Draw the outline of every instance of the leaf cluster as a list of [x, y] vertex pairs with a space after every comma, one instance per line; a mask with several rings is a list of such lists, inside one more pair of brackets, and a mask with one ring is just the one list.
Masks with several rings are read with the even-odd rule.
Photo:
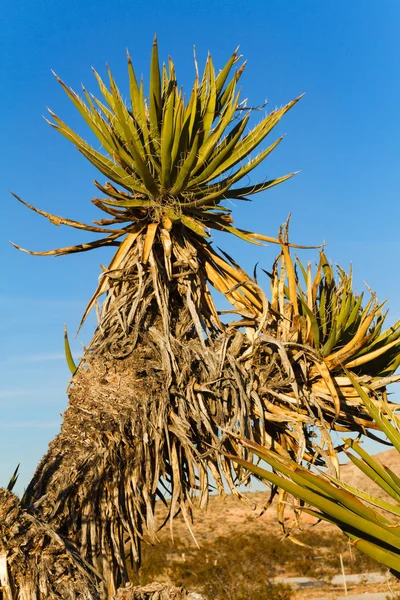
[[[383, 310], [386, 302], [380, 304], [372, 291], [369, 300], [364, 301], [364, 292], [358, 294], [354, 288], [352, 270], [348, 273], [337, 265], [337, 274], [327, 259], [325, 252], [321, 249], [318, 263], [314, 275], [310, 262], [306, 268], [298, 258], [294, 263], [281, 228], [280, 236], [282, 252], [275, 262], [271, 275], [271, 308], [290, 318], [291, 339], [315, 350], [331, 373], [348, 368], [358, 375], [367, 375], [373, 378], [384, 378], [393, 375], [400, 363], [400, 320], [386, 330], [383, 329], [387, 315]], [[285, 305], [287, 301], [290, 305], [290, 312]]]
[[[301, 510], [338, 526], [351, 539], [352, 545], [389, 568], [400, 579], [400, 528], [398, 518], [400, 514], [400, 480], [392, 470], [382, 465], [365, 451], [356, 440], [346, 440], [348, 456], [357, 467], [392, 498], [391, 502], [372, 496], [322, 472], [313, 472], [290, 459], [279, 456], [275, 453], [249, 441], [242, 440], [246, 447], [272, 467], [272, 472], [247, 462], [245, 466], [259, 477], [275, 485], [301, 501]], [[371, 417], [385, 434], [396, 450], [400, 453], [400, 420], [389, 406], [377, 403], [365, 392], [352, 374], [347, 373]], [[237, 459], [244, 467], [245, 460]], [[306, 504], [313, 508], [304, 508]]]

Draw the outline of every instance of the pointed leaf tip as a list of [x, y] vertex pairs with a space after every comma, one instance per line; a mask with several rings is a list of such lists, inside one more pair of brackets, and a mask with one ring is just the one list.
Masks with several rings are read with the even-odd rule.
[[73, 358], [69, 343], [68, 334], [66, 324], [64, 324], [64, 345], [65, 355], [68, 367], [72, 375], [74, 375], [76, 371], [77, 367], [75, 362]]

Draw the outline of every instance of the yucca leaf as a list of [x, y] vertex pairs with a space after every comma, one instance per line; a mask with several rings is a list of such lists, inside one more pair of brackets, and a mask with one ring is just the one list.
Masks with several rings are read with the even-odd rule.
[[[98, 233], [105, 233], [109, 234], [110, 230], [104, 227], [98, 227], [71, 220], [66, 218], [51, 214], [41, 210], [26, 202], [14, 193], [10, 192], [12, 196], [18, 200], [22, 204], [34, 212], [40, 215], [45, 217], [52, 223], [57, 226], [64, 225], [74, 228]], [[124, 229], [120, 229], [120, 234], [124, 233]]]
[[11, 244], [17, 249], [25, 253], [36, 256], [58, 256], [75, 253], [88, 251], [97, 248], [110, 245], [114, 246], [120, 244], [115, 241], [125, 233], [125, 231], [121, 234], [120, 232], [114, 233], [108, 236], [95, 241], [67, 247], [63, 247], [46, 251], [32, 251], [25, 249], [10, 241]]
[[[346, 453], [350, 459], [366, 476], [377, 484], [377, 485], [398, 502], [400, 502], [400, 494], [394, 491], [392, 485], [390, 478], [382, 477], [382, 471], [379, 471], [366, 462], [360, 460], [355, 456], [350, 453]], [[386, 482], [389, 478], [390, 483]]]
[[246, 233], [239, 229], [225, 222], [220, 218], [214, 218], [213, 221], [215, 228], [224, 231], [228, 232], [250, 243], [257, 245], [262, 245], [262, 244]]
[[135, 151], [139, 152], [142, 158], [145, 157], [146, 152], [140, 136], [136, 128], [134, 120], [127, 109], [121, 97], [120, 93], [109, 69], [108, 70], [108, 74], [110, 82], [110, 86], [112, 93], [113, 104], [112, 107], [117, 118], [124, 135], [124, 139], [130, 152], [134, 157]]
[[57, 130], [74, 144], [77, 148], [95, 167], [107, 177], [116, 183], [128, 190], [138, 191], [142, 193], [146, 193], [146, 189], [137, 185], [137, 180], [130, 175], [119, 165], [95, 150], [85, 142], [71, 130], [53, 113], [51, 113], [53, 118], [58, 124], [56, 125], [48, 121], [51, 126]]
[[349, 371], [345, 370], [346, 373], [354, 386], [372, 418], [379, 426], [396, 449], [400, 452], [400, 442], [399, 423], [395, 416], [391, 415], [395, 421], [396, 427], [392, 424], [388, 418], [386, 418], [368, 396], [362, 388], [354, 375]]
[[[209, 159], [214, 160], [222, 151], [229, 141], [226, 137], [226, 144], [218, 143], [225, 131], [227, 127], [231, 124], [233, 116], [237, 108], [239, 97], [239, 93], [235, 99], [234, 94], [235, 90], [232, 91], [232, 102], [229, 102], [224, 108], [221, 114], [218, 122], [216, 126], [209, 136], [204, 141], [199, 149], [198, 158], [195, 169], [193, 171], [193, 176], [199, 172], [204, 170], [204, 166]], [[242, 127], [240, 122], [236, 127], [236, 132]], [[230, 139], [232, 139], [233, 135], [230, 135]]]
[[[304, 469], [301, 469], [301, 478], [314, 484], [315, 488], [324, 493], [326, 497], [335, 501], [339, 504], [371, 522], [372, 522], [380, 526], [390, 526], [391, 522], [383, 516], [378, 514], [372, 509], [366, 506], [358, 497], [344, 489], [338, 488], [330, 484], [328, 480]], [[398, 536], [400, 536], [400, 532], [392, 531]]]
[[191, 179], [187, 187], [190, 189], [215, 178], [219, 174], [220, 170], [219, 165], [225, 161], [225, 158], [231, 154], [244, 130], [249, 119], [249, 114], [246, 114], [242, 119], [236, 134], [224, 148], [224, 149], [215, 156], [202, 171], [200, 174]]
[[[379, 335], [374, 337], [367, 349], [359, 354], [361, 356], [366, 352], [371, 352], [384, 346], [388, 346], [390, 344], [394, 341], [400, 341], [400, 321], [397, 321], [390, 329]], [[376, 329], [381, 329], [384, 323], [387, 313], [383, 317], [379, 325]]]
[[64, 325], [64, 345], [65, 355], [68, 367], [73, 377], [77, 369], [77, 367], [74, 361], [71, 350], [68, 337], [67, 328], [65, 324]]
[[133, 198], [129, 199], [121, 199], [113, 200], [106, 198], [101, 201], [106, 205], [121, 207], [126, 208], [141, 208], [141, 207], [145, 208], [154, 207], [154, 203], [150, 200], [136, 199]]
[[310, 324], [311, 331], [313, 338], [313, 346], [318, 352], [320, 348], [320, 332], [318, 323], [314, 313], [308, 306], [306, 302], [300, 297], [299, 298], [303, 310]]
[[[169, 84], [169, 77], [168, 77], [166, 64], [164, 63], [162, 68], [161, 81], [161, 93], [162, 99], [163, 101], [167, 97]], [[164, 105], [164, 101], [162, 104]]]
[[175, 93], [175, 83], [170, 91], [165, 103], [162, 125], [161, 140], [161, 164], [162, 168], [161, 173], [161, 187], [166, 190], [169, 187], [172, 161], [171, 151], [174, 140], [173, 136], [174, 126]]
[[198, 195], [198, 197], [193, 193], [194, 200], [189, 202], [185, 203], [185, 208], [187, 209], [203, 207], [210, 206], [217, 206], [218, 202], [224, 199], [224, 195], [229, 189], [229, 185], [226, 185], [225, 187], [217, 189], [214, 188], [214, 191], [202, 191], [202, 195]]
[[230, 82], [226, 86], [224, 91], [219, 95], [218, 102], [218, 111], [225, 105], [229, 98], [233, 88], [239, 80], [245, 68], [247, 60], [245, 61], [239, 69], [235, 73]]
[[[327, 304], [327, 296], [325, 287], [320, 284], [319, 297], [318, 316], [321, 329], [324, 339], [328, 332], [328, 321], [329, 317], [326, 310]], [[334, 345], [332, 344], [332, 350]]]
[[197, 134], [199, 129], [199, 124], [200, 110], [199, 89], [199, 82], [196, 76], [193, 86], [191, 98], [187, 109], [189, 116], [188, 140], [189, 146], [192, 142], [192, 141]]
[[382, 499], [366, 493], [361, 490], [350, 485], [345, 482], [340, 480], [332, 479], [336, 484], [341, 486], [348, 491], [357, 496], [361, 499], [378, 508], [385, 510], [386, 513], [391, 513], [395, 515], [400, 516], [400, 506], [386, 501]]
[[214, 120], [216, 112], [216, 108], [217, 94], [214, 68], [210, 57], [208, 72], [208, 86], [207, 101], [205, 111], [203, 117], [203, 128], [205, 139], [208, 136]]
[[159, 193], [159, 189], [154, 178], [148, 168], [145, 162], [142, 158], [133, 140], [132, 139], [129, 148], [133, 158], [136, 171], [144, 184], [149, 193], [157, 196]]
[[[171, 152], [171, 159], [170, 180], [173, 184], [175, 180], [173, 175], [176, 170], [176, 162], [180, 159], [182, 151], [180, 149], [180, 145], [183, 127], [184, 110], [184, 106], [183, 99], [181, 94], [176, 94], [175, 101], [175, 113], [173, 127], [173, 140]], [[186, 134], [187, 137], [187, 131]]]
[[330, 355], [325, 359], [330, 369], [333, 369], [337, 366], [345, 362], [358, 350], [367, 343], [370, 338], [367, 332], [375, 316], [375, 312], [373, 312], [366, 316], [363, 322], [354, 336], [346, 345], [335, 353]]
[[[74, 105], [92, 131], [104, 146], [108, 152], [113, 148], [110, 145], [107, 133], [105, 133], [106, 124], [105, 123], [99, 114], [89, 110], [83, 101], [79, 98], [77, 94], [72, 90], [53, 72], [54, 76]], [[56, 116], [50, 111], [49, 111], [52, 116]]]
[[142, 131], [147, 127], [147, 123], [143, 116], [142, 108], [143, 104], [142, 100], [140, 96], [140, 91], [129, 53], [127, 50], [128, 73], [129, 79], [129, 87], [130, 93], [131, 107], [132, 113], [134, 117], [139, 124]]
[[19, 476], [19, 472], [20, 464], [19, 462], [14, 472], [11, 477], [7, 486], [7, 490], [11, 492], [14, 488]]
[[375, 560], [376, 560], [387, 567], [397, 572], [400, 572], [400, 560], [398, 552], [394, 552], [388, 549], [383, 544], [383, 547], [370, 541], [370, 540], [361, 538], [349, 531], [344, 530], [344, 531], [352, 541], [352, 545], [360, 550]]
[[352, 309], [350, 314], [346, 325], [345, 332], [352, 331], [352, 327], [353, 325], [356, 321], [360, 314], [360, 310], [362, 303], [363, 298], [365, 293], [361, 293]]
[[339, 337], [340, 337], [340, 334], [338, 335], [337, 327], [336, 322], [333, 322], [332, 326], [327, 339], [324, 345], [323, 346], [322, 351], [321, 353], [324, 358], [330, 355], [335, 347]]
[[[307, 290], [308, 287], [309, 275], [307, 271], [305, 269], [300, 260], [296, 256], [296, 267], [300, 268], [305, 284]], [[297, 285], [299, 292], [302, 296], [304, 299], [304, 293], [302, 287], [298, 278], [297, 279]], [[307, 305], [311, 308], [309, 305], [307, 301]], [[310, 267], [310, 265], [307, 266]]]
[[377, 540], [375, 543], [368, 536], [362, 537], [363, 533], [358, 531], [353, 528], [345, 526], [340, 520], [332, 518], [332, 515], [306, 508], [302, 511], [320, 520], [321, 519], [339, 527], [349, 538], [353, 546], [357, 548], [375, 560], [391, 569], [398, 571], [400, 564], [400, 560], [398, 552], [390, 550], [385, 543]]
[[[184, 112], [183, 112], [182, 121], [182, 125], [178, 128], [177, 126], [174, 133], [174, 145], [172, 153], [172, 158], [171, 181], [172, 186], [176, 183], [176, 179], [180, 168], [187, 157], [191, 150], [189, 147], [189, 135], [190, 117], [185, 119]], [[182, 112], [184, 110], [183, 103], [182, 105]], [[192, 143], [195, 143], [195, 138]]]
[[383, 367], [380, 373], [381, 377], [386, 377], [392, 375], [397, 369], [400, 365], [400, 353], [398, 353], [395, 358], [385, 365]]
[[[227, 458], [239, 464], [252, 472], [258, 476], [283, 489], [297, 498], [314, 506], [322, 512], [331, 515], [345, 526], [349, 526], [392, 546], [400, 551], [400, 537], [394, 534], [388, 527], [374, 523], [348, 509], [336, 500], [330, 500], [322, 493], [312, 491], [306, 487], [307, 480], [297, 471], [289, 472], [290, 480], [275, 474], [235, 456], [227, 455]], [[343, 502], [345, 495], [343, 494]]]
[[188, 216], [189, 215], [181, 215], [180, 219], [183, 225], [184, 225], [193, 231], [197, 234], [202, 236], [203, 237], [210, 237], [206, 226], [205, 226], [198, 220]]
[[359, 366], [375, 360], [380, 356], [396, 346], [400, 346], [400, 341], [396, 339], [390, 343], [385, 344], [384, 346], [373, 351], [363, 355], [345, 364], [346, 368], [355, 368]]
[[[250, 160], [247, 164], [242, 167], [226, 180], [232, 185], [247, 175], [251, 171], [255, 169], [279, 144], [283, 139], [283, 135], [275, 142], [270, 146], [264, 150], [257, 156]], [[281, 180], [283, 181], [291, 177], [290, 175]], [[232, 190], [235, 192], [237, 190]]]
[[320, 258], [317, 269], [312, 286], [312, 290], [313, 304], [316, 305], [318, 288], [320, 285], [322, 274], [321, 276], [322, 264], [322, 257], [320, 253]]
[[222, 70], [218, 74], [215, 81], [216, 89], [217, 96], [219, 96], [225, 84], [233, 65], [238, 61], [240, 57], [238, 56], [239, 46], [232, 55]]
[[225, 197], [228, 198], [236, 199], [242, 196], [247, 196], [262, 192], [288, 180], [298, 173], [294, 172], [287, 175], [271, 180], [269, 180], [263, 183], [257, 184], [243, 188], [239, 188], [229, 189], [229, 193], [225, 193]]
[[227, 170], [232, 168], [241, 161], [257, 147], [276, 125], [285, 113], [297, 103], [301, 97], [299, 97], [281, 109], [274, 112], [269, 115], [248, 134], [235, 146], [235, 151], [221, 164], [216, 168], [212, 178], [210, 177], [202, 181], [205, 182], [215, 178]]
[[211, 58], [210, 53], [208, 53], [203, 74], [202, 79], [200, 83], [199, 93], [199, 97], [201, 110], [201, 114], [202, 118], [204, 117], [206, 110], [207, 103], [209, 94], [208, 95], [209, 90], [210, 76], [210, 70]]
[[160, 134], [159, 125], [161, 121], [162, 110], [161, 86], [157, 39], [155, 35], [152, 50], [150, 72], [150, 94], [149, 113], [151, 134], [154, 139], [158, 139]]
[[156, 233], [160, 223], [151, 223], [147, 226], [147, 230], [144, 241], [143, 250], [142, 260], [143, 264], [146, 264], [148, 260], [153, 247], [154, 242]]
[[190, 177], [193, 166], [197, 159], [197, 152], [200, 142], [200, 133], [198, 133], [195, 138], [190, 152], [179, 169], [177, 177], [175, 182], [173, 186], [170, 190], [170, 195], [175, 195], [179, 194], [186, 185]]

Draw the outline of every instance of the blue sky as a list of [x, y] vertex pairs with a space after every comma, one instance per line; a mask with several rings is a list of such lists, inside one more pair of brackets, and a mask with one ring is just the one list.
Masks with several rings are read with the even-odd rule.
[[[153, 33], [157, 32], [162, 60], [171, 54], [176, 64], [179, 81], [188, 89], [193, 76], [192, 48], [195, 43], [200, 65], [209, 50], [217, 67], [221, 67], [238, 44], [248, 63], [243, 80], [243, 94], [251, 105], [262, 105], [267, 98], [270, 110], [306, 91], [306, 96], [284, 119], [275, 134], [288, 133], [285, 141], [257, 173], [262, 180], [296, 170], [302, 172], [289, 182], [255, 198], [254, 203], [238, 206], [234, 214], [243, 227], [272, 235], [292, 211], [291, 240], [301, 243], [327, 242], [328, 258], [346, 267], [352, 261], [358, 290], [366, 280], [382, 299], [390, 296], [391, 320], [400, 319], [400, 282], [395, 267], [399, 249], [398, 164], [400, 153], [400, 123], [398, 105], [400, 94], [400, 39], [398, 33], [400, 3], [391, 0], [355, 2], [325, 0], [245, 2], [234, 0], [184, 2], [180, 0], [143, 2], [120, 0], [64, 0], [35, 2], [24, 0], [4, 5], [0, 27], [1, 82], [0, 115], [2, 136], [0, 245], [3, 269], [0, 297], [0, 409], [0, 485], [5, 485], [17, 462], [22, 461], [20, 489], [27, 483], [46, 447], [59, 428], [60, 414], [66, 407], [67, 370], [63, 356], [63, 325], [66, 321], [71, 335], [75, 332], [86, 303], [96, 286], [100, 263], [107, 263], [111, 256], [105, 250], [59, 258], [34, 258], [18, 252], [8, 244], [9, 239], [27, 248], [42, 250], [92, 239], [76, 231], [56, 227], [18, 204], [7, 192], [11, 190], [38, 207], [73, 219], [89, 221], [98, 216], [89, 201], [97, 194], [92, 182], [97, 174], [84, 158], [42, 120], [48, 106], [86, 137], [85, 127], [51, 74], [51, 68], [78, 92], [82, 81], [89, 91], [97, 92], [91, 65], [104, 75], [106, 61], [123, 91], [127, 84], [125, 49], [129, 48], [137, 72], [147, 75]], [[275, 255], [274, 247], [257, 248], [221, 237], [215, 240], [251, 271], [255, 262], [268, 269]], [[73, 345], [75, 353], [89, 341], [94, 324], [93, 317]]]

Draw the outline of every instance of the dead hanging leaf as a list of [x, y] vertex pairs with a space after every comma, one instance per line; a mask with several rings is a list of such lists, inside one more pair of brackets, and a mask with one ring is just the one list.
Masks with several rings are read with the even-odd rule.
[[150, 253], [152, 249], [155, 237], [159, 223], [150, 223], [147, 227], [147, 232], [145, 237], [143, 250], [142, 259], [143, 264], [146, 264], [149, 258]]
[[172, 246], [171, 237], [169, 231], [163, 227], [160, 230], [160, 238], [163, 246], [164, 254], [164, 261], [168, 279], [171, 280], [172, 278], [172, 269], [171, 260]]
[[329, 370], [325, 363], [326, 362], [321, 362], [315, 361], [315, 367], [318, 372], [326, 385], [329, 391], [329, 393], [333, 401], [335, 409], [335, 419], [337, 419], [339, 415], [340, 411], [340, 401], [339, 396]]
[[129, 232], [112, 259], [107, 271], [103, 272], [100, 277], [101, 277], [100, 282], [97, 288], [89, 302], [86, 308], [78, 329], [79, 331], [87, 317], [87, 316], [99, 297], [109, 288], [107, 273], [118, 269], [120, 265], [144, 228], [144, 225], [139, 224]]
[[36, 213], [47, 218], [53, 224], [58, 226], [63, 225], [82, 230], [98, 233], [103, 233], [110, 234], [119, 232], [122, 234], [124, 233], [124, 229], [115, 230], [111, 230], [107, 228], [101, 227], [97, 227], [80, 222], [55, 215], [48, 213], [37, 208], [21, 199], [19, 196], [12, 192], [10, 192], [18, 201], [31, 210]]
[[84, 252], [93, 249], [109, 245], [111, 246], [120, 245], [116, 240], [121, 237], [121, 233], [115, 233], [99, 240], [74, 246], [66, 247], [45, 251], [33, 251], [25, 249], [10, 241], [10, 244], [18, 250], [33, 256], [60, 256], [75, 253]]

